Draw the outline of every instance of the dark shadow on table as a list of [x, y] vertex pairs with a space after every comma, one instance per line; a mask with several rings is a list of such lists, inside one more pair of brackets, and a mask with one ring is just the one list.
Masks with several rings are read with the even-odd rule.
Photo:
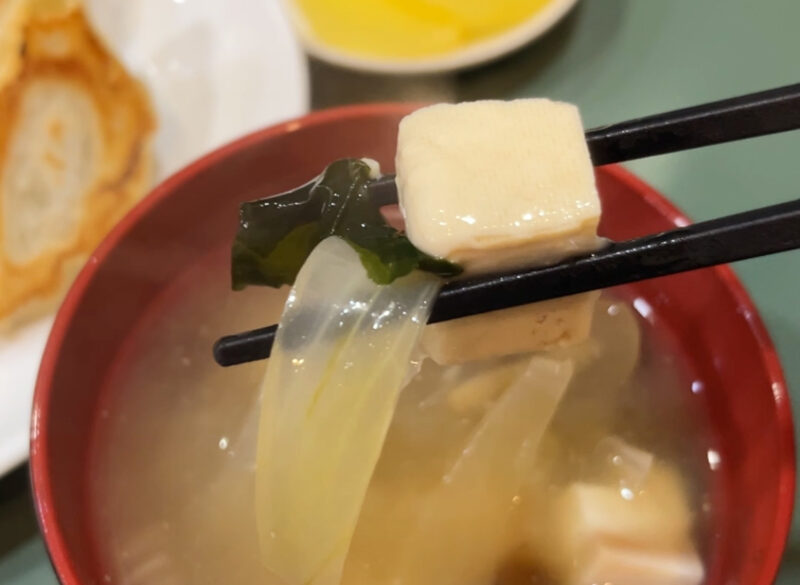
[[797, 575], [800, 571], [800, 542], [789, 542], [787, 545], [776, 580], [776, 582], [789, 582], [788, 577], [782, 577], [782, 575]]
[[425, 102], [454, 101], [455, 96], [453, 75], [387, 75], [364, 73], [341, 68], [321, 61], [312, 57], [309, 62], [311, 83], [312, 109], [319, 109], [353, 103], [384, 102]]
[[34, 512], [29, 485], [29, 469], [27, 464], [19, 467], [6, 476], [0, 479], [0, 517], [3, 525], [0, 531], [0, 557], [12, 550], [37, 534], [38, 528]]

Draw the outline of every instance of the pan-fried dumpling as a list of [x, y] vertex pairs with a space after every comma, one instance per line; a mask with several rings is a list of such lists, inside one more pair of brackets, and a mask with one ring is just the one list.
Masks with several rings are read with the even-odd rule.
[[146, 192], [150, 185], [151, 170], [150, 139], [155, 123], [145, 91], [107, 50], [89, 26], [80, 8], [62, 0], [0, 0], [0, 215], [0, 329], [6, 329], [56, 303], [85, 259], [115, 222]]

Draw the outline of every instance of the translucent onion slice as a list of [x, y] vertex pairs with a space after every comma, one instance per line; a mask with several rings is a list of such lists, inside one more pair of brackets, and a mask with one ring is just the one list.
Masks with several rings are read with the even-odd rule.
[[570, 382], [574, 365], [568, 360], [555, 360], [545, 356], [533, 356], [525, 368], [462, 439], [454, 457], [441, 471], [435, 483], [415, 480], [416, 473], [409, 470], [410, 484], [397, 477], [385, 482], [374, 481], [370, 488], [344, 573], [346, 585], [488, 585], [496, 582], [496, 570], [503, 562], [508, 551], [512, 518], [522, 486], [537, 463], [543, 438]]
[[468, 583], [492, 583], [494, 570], [500, 562], [514, 500], [537, 457], [541, 440], [568, 387], [573, 371], [572, 361], [533, 356], [527, 367], [484, 416], [443, 478], [440, 487], [432, 493], [423, 505], [415, 536], [400, 556], [403, 560], [399, 572], [402, 582], [429, 585], [456, 585]]
[[401, 389], [409, 377], [414, 351], [439, 285], [437, 278], [416, 272], [387, 286], [376, 285], [367, 277], [357, 254], [342, 240], [330, 237], [318, 246], [304, 264], [287, 301], [263, 384], [256, 471], [256, 508], [263, 563], [289, 585], [338, 584], [352, 534]]

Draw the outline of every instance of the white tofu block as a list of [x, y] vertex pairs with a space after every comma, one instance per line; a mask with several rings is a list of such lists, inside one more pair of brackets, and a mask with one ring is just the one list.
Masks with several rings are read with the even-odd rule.
[[593, 170], [578, 109], [570, 104], [541, 99], [525, 99], [512, 101], [481, 101], [454, 105], [440, 104], [421, 109], [404, 118], [400, 123], [396, 161], [398, 192], [409, 238], [422, 251], [460, 263], [471, 272], [498, 270], [521, 264], [528, 265], [548, 263], [599, 247], [596, 233], [601, 211]]
[[562, 496], [559, 505], [561, 531], [570, 550], [578, 550], [590, 544], [606, 541], [625, 542], [638, 546], [663, 548], [682, 547], [688, 537], [691, 521], [691, 514], [686, 503], [680, 478], [673, 470], [663, 465], [657, 465], [652, 468], [642, 490], [638, 492], [622, 487], [579, 482], [571, 485]]
[[590, 554], [588, 563], [581, 567], [567, 582], [572, 585], [700, 585], [704, 577], [703, 565], [694, 550], [683, 551], [655, 551], [609, 545], [602, 545]]
[[616, 486], [582, 483], [572, 484], [561, 497], [555, 508], [555, 523], [559, 536], [556, 543], [542, 552], [550, 558], [544, 560], [557, 571], [568, 585], [592, 585], [599, 584], [620, 585], [699, 585], [704, 575], [703, 565], [692, 544], [690, 535], [691, 517], [679, 475], [671, 468], [662, 464], [654, 464], [649, 472], [641, 490], [636, 492]]
[[461, 363], [493, 357], [548, 350], [566, 346], [586, 340], [590, 332], [594, 306], [600, 294], [594, 291], [572, 296], [496, 311], [429, 325], [424, 329], [421, 342], [423, 351], [436, 362], [443, 365]]

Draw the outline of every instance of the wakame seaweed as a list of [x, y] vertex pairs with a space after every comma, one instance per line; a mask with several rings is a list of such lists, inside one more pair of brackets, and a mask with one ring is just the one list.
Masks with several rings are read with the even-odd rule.
[[274, 287], [293, 283], [300, 268], [315, 246], [327, 236], [340, 236], [356, 250], [369, 277], [378, 284], [387, 284], [417, 268], [445, 277], [456, 276], [462, 269], [457, 265], [421, 252], [401, 233], [388, 224], [369, 194], [370, 166], [361, 159], [342, 159], [331, 164], [314, 180], [296, 189], [280, 195], [244, 203], [240, 208], [240, 224], [232, 249], [232, 284], [235, 291], [250, 285], [264, 285]]

